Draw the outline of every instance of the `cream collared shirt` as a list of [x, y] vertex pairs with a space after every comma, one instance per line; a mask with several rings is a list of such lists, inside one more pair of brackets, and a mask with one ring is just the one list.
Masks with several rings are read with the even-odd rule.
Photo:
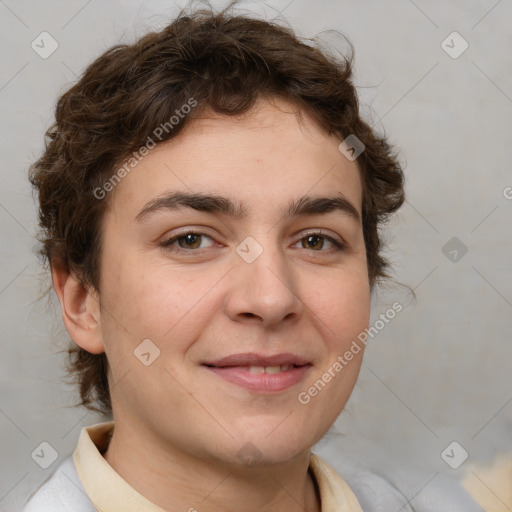
[[[97, 510], [105, 512], [165, 512], [162, 508], [158, 507], [131, 487], [108, 463], [102, 455], [107, 448], [115, 422], [108, 422], [94, 425], [82, 429], [78, 443], [73, 455], [73, 460], [79, 477], [88, 497]], [[310, 460], [310, 468], [319, 490], [320, 495], [322, 512], [363, 512], [358, 500], [348, 485], [330, 466], [317, 456], [312, 454]]]
[[[459, 483], [439, 474], [433, 480], [430, 474], [405, 471], [405, 475], [392, 474], [385, 478], [363, 468], [344, 468], [344, 480], [327, 464], [313, 453], [310, 459], [310, 470], [319, 490], [322, 512], [384, 512], [401, 510], [401, 512], [503, 512], [512, 510], [505, 503], [507, 492], [493, 487], [494, 494], [502, 498], [491, 506], [484, 502], [485, 496], [479, 496], [480, 507], [471, 496], [477, 494], [474, 485], [466, 485], [469, 495]], [[67, 456], [53, 474], [34, 491], [23, 509], [23, 512], [161, 512], [164, 511], [132, 488], [107, 462], [102, 455], [108, 447], [114, 423], [108, 422], [83, 428], [73, 455]], [[479, 470], [476, 474], [480, 476], [478, 482], [487, 481], [487, 476]], [[505, 484], [510, 478], [510, 471], [502, 471]], [[421, 492], [417, 491], [427, 480], [429, 485]]]

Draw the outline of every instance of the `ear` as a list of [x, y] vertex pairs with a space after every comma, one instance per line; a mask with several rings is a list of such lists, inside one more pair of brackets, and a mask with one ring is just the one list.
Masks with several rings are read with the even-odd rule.
[[78, 346], [91, 353], [98, 354], [105, 352], [100, 330], [100, 312], [99, 297], [96, 291], [91, 287], [87, 287], [79, 281], [75, 275], [62, 265], [52, 263], [52, 276], [54, 288], [60, 302], [64, 324], [72, 339]]

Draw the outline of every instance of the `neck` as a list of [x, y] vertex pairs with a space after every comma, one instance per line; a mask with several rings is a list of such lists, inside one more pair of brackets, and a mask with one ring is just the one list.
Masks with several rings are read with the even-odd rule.
[[290, 512], [320, 512], [320, 500], [318, 490], [312, 476], [309, 471], [309, 452], [283, 464], [261, 465], [240, 468], [232, 464], [218, 463], [192, 456], [175, 448], [169, 449], [147, 434], [141, 439], [134, 437], [133, 432], [116, 424], [113, 435], [107, 450], [103, 455], [111, 467], [138, 492], [156, 505], [165, 510], [176, 510], [208, 512], [268, 512], [278, 510], [286, 510]]

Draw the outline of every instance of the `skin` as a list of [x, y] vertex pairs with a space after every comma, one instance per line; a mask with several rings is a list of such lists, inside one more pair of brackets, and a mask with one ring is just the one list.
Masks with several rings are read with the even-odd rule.
[[[107, 353], [115, 430], [104, 459], [133, 487], [157, 505], [168, 510], [231, 511], [320, 511], [319, 497], [308, 469], [311, 447], [322, 438], [343, 409], [355, 385], [363, 354], [363, 350], [306, 405], [299, 403], [297, 393], [308, 389], [347, 349], [369, 322], [370, 296], [362, 223], [343, 210], [286, 218], [281, 211], [300, 196], [346, 198], [361, 216], [362, 187], [356, 162], [350, 162], [338, 151], [339, 139], [327, 135], [306, 113], [299, 120], [295, 107], [283, 100], [260, 100], [245, 116], [230, 117], [206, 112], [175, 139], [158, 145], [117, 185], [103, 220], [100, 292], [86, 287], [64, 268], [53, 267], [54, 284], [61, 303], [65, 325], [76, 344], [92, 353]], [[300, 383], [278, 393], [253, 392], [221, 379], [201, 363], [241, 352], [272, 354], [287, 352], [306, 358], [312, 365]], [[136, 221], [137, 215], [149, 202], [174, 191], [220, 194], [241, 202], [248, 212], [246, 218], [233, 218], [226, 214], [202, 212], [188, 208], [155, 211]], [[254, 262], [246, 263], [235, 250], [248, 235], [254, 238], [264, 250]], [[133, 352], [147, 338], [159, 348], [160, 356], [146, 367]], [[161, 244], [186, 229], [207, 235], [188, 248], [184, 240], [163, 248]], [[307, 233], [320, 230], [347, 245], [339, 251], [326, 237], [308, 242]], [[247, 464], [237, 453], [249, 443], [258, 450], [255, 464]], [[171, 247], [181, 248], [183, 253], [172, 252]]]

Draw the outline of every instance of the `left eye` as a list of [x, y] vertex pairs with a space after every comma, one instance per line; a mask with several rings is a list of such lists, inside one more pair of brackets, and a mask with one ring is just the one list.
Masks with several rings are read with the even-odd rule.
[[344, 249], [344, 245], [333, 238], [325, 235], [320, 232], [312, 232], [314, 233], [309, 233], [301, 239], [298, 243], [301, 243], [303, 248], [310, 249], [316, 252], [321, 251], [324, 247], [325, 241], [340, 250]]

